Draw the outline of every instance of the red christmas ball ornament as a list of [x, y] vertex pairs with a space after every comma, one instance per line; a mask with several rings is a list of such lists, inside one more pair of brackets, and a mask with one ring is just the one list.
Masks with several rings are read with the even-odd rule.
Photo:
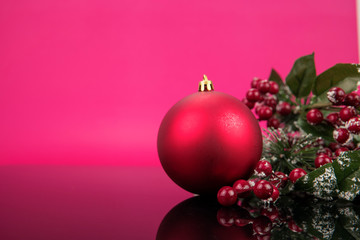
[[199, 92], [190, 95], [177, 102], [168, 112], [161, 123], [158, 135], [157, 145], [160, 161], [167, 175], [178, 185], [188, 191], [199, 194], [216, 194], [222, 186], [231, 185], [238, 179], [247, 179], [252, 173], [261, 156], [262, 150], [262, 135], [258, 122], [246, 105], [236, 98], [224, 93], [213, 91], [213, 84], [204, 74], [204, 80], [199, 83]]

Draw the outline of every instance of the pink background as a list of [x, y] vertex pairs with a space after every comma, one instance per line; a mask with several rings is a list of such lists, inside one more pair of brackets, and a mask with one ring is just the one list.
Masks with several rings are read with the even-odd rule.
[[70, 1], [16, 0], [17, 1], [0, 1], [0, 164], [100, 164], [123, 165], [159, 165], [156, 149], [156, 135], [161, 121], [167, 110], [181, 98], [197, 90], [197, 85], [204, 73], [215, 83], [215, 89], [242, 98], [254, 76], [267, 77], [272, 67], [276, 68], [284, 78], [297, 57], [314, 52], [318, 73], [339, 62], [358, 62], [355, 1], [304, 0], [288, 1], [240, 1], [190, 0], [174, 1], [160, 0], [156, 1], [74, 0]]

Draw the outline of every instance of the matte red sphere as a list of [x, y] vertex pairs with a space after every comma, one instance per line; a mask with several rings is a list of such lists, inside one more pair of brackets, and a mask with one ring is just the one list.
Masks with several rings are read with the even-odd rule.
[[224, 93], [213, 91], [198, 92], [188, 96], [176, 103], [168, 112], [164, 118], [159, 129], [157, 145], [159, 157], [164, 170], [173, 181], [184, 189], [194, 193], [203, 194], [215, 194], [222, 186], [231, 185], [238, 179], [247, 179], [252, 173], [261, 156], [262, 150], [262, 134], [257, 121], [246, 105], [236, 98]]

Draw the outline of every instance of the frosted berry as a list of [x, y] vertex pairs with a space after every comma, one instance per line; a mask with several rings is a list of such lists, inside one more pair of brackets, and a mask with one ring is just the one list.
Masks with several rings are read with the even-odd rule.
[[233, 188], [239, 198], [244, 198], [250, 195], [251, 191], [251, 187], [248, 181], [241, 179], [239, 180], [238, 180], [233, 184]]
[[257, 83], [263, 79], [257, 78], [259, 77], [254, 77], [251, 83], [251, 88], [256, 88], [257, 87]]
[[345, 128], [338, 128], [333, 131], [333, 137], [335, 141], [341, 144], [343, 144], [350, 140], [350, 134], [349, 130], [348, 130]]
[[265, 93], [269, 92], [270, 88], [270, 84], [269, 81], [264, 79], [265, 80], [261, 80], [257, 82], [257, 86], [256, 87], [261, 93]]
[[269, 181], [271, 184], [279, 188], [284, 188], [288, 180], [288, 177], [285, 173], [277, 171], [278, 172], [275, 172], [270, 176]]
[[323, 119], [323, 115], [319, 109], [312, 109], [306, 114], [307, 122], [310, 124], [315, 125], [321, 123]]
[[351, 106], [358, 107], [360, 106], [360, 97], [356, 92], [352, 92], [352, 93], [347, 94], [344, 101], [345, 105]]
[[269, 176], [272, 172], [272, 168], [271, 163], [265, 160], [260, 160], [257, 164], [254, 171], [255, 171], [255, 175], [256, 175], [261, 178]]
[[330, 102], [337, 105], [342, 103], [344, 100], [346, 95], [344, 90], [338, 87], [332, 87], [327, 93], [327, 97]]
[[273, 186], [273, 191], [269, 199], [268, 200], [272, 202], [275, 202], [279, 197], [280, 192], [279, 191], [277, 187], [275, 186]]
[[322, 154], [318, 155], [315, 159], [315, 167], [318, 168], [328, 163], [331, 163], [332, 161], [332, 160], [328, 155], [324, 154]]
[[337, 157], [343, 152], [349, 151], [350, 150], [346, 147], [342, 147], [338, 148], [335, 152], [336, 157]]
[[273, 187], [272, 184], [265, 180], [259, 180], [255, 185], [253, 189], [254, 194], [260, 199], [267, 199], [271, 196], [273, 191]]
[[224, 206], [230, 206], [235, 204], [237, 200], [237, 195], [233, 188], [229, 186], [224, 186], [218, 191], [217, 195], [217, 199], [220, 204]]
[[260, 216], [254, 220], [253, 224], [253, 228], [254, 232], [258, 235], [268, 235], [271, 231], [272, 227], [272, 223], [271, 221], [268, 217], [262, 216]]
[[317, 156], [318, 155], [324, 154], [330, 157], [332, 156], [332, 152], [330, 148], [323, 148], [321, 149], [317, 152]]
[[261, 95], [258, 89], [254, 88], [251, 88], [251, 90], [250, 88], [246, 94], [246, 99], [251, 102], [254, 102], [259, 101], [261, 96], [259, 95]]
[[241, 101], [250, 109], [254, 109], [253, 108], [255, 104], [254, 102], [250, 102], [247, 98], [245, 98]]
[[273, 114], [271, 107], [266, 106], [262, 106], [258, 111], [258, 115], [260, 120], [265, 120], [270, 119]]
[[350, 119], [346, 122], [345, 126], [351, 133], [358, 134], [360, 133], [360, 117], [354, 117]]
[[279, 102], [279, 103], [276, 108], [276, 111], [281, 115], [286, 116], [290, 114], [291, 112], [291, 105], [287, 102]]
[[265, 105], [271, 107], [274, 111], [275, 109], [277, 104], [277, 100], [275, 96], [271, 95], [269, 95], [264, 98], [264, 103]]
[[269, 82], [270, 86], [269, 92], [272, 94], [277, 94], [279, 91], [279, 86], [276, 82], [272, 81]]
[[292, 170], [289, 175], [289, 179], [294, 183], [301, 177], [307, 174], [305, 170], [301, 168], [296, 168]]
[[339, 126], [341, 123], [339, 119], [339, 113], [331, 113], [326, 117], [326, 121], [332, 125], [335, 126]]
[[279, 128], [280, 124], [280, 120], [274, 117], [270, 117], [272, 118], [268, 119], [267, 123], [267, 127], [269, 128], [271, 127], [275, 129]]
[[350, 141], [346, 142], [344, 145], [343, 143], [343, 147], [345, 147], [349, 149], [350, 150], [354, 150], [356, 147], [355, 143], [353, 141]]
[[342, 108], [340, 111], [339, 115], [341, 120], [345, 122], [352, 118], [353, 116], [354, 118], [357, 114], [355, 108], [350, 106], [349, 106]]

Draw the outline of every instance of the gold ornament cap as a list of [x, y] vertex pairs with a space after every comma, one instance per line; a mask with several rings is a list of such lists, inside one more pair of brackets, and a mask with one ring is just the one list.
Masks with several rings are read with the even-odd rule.
[[204, 73], [203, 78], [203, 80], [199, 82], [199, 87], [198, 91], [200, 92], [209, 91], [213, 91], [214, 89], [214, 85], [213, 87], [212, 81], [208, 80], [207, 76]]

